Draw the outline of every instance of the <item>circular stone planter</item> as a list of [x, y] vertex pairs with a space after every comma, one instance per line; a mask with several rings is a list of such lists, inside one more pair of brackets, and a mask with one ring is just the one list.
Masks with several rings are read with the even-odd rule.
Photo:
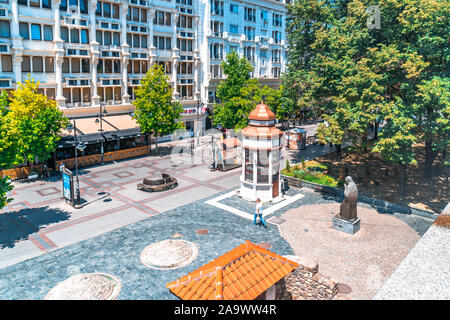
[[150, 268], [159, 269], [175, 269], [187, 265], [196, 259], [198, 255], [198, 248], [196, 244], [184, 240], [176, 239], [170, 239], [154, 243], [146, 247], [142, 252], [140, 258], [143, 264]]
[[121, 289], [120, 281], [115, 277], [108, 274], [98, 273], [90, 273], [86, 274], [79, 274], [71, 277], [59, 283], [49, 291], [44, 300], [115, 300], [117, 297]]

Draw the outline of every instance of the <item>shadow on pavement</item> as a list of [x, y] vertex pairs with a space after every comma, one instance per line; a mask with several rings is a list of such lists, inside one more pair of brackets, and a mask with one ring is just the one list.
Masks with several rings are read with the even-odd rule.
[[71, 213], [56, 208], [52, 208], [48, 207], [33, 208], [31, 209], [22, 209], [17, 211], [5, 212], [0, 214], [0, 249], [14, 247], [17, 242], [28, 239], [30, 235], [37, 232], [44, 227], [54, 223], [64, 221], [69, 219]]

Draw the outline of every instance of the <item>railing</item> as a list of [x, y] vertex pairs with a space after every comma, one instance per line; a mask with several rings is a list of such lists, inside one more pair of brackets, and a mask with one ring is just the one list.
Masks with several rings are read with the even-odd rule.
[[[133, 148], [122, 150], [104, 153], [104, 162], [108, 162], [130, 158], [150, 154], [150, 146], [143, 146], [141, 147]], [[79, 157], [78, 158], [78, 167], [84, 167], [99, 164], [101, 164], [101, 154], [92, 155]], [[56, 168], [59, 168], [63, 163], [67, 168], [71, 169], [75, 168], [75, 158], [56, 161]]]

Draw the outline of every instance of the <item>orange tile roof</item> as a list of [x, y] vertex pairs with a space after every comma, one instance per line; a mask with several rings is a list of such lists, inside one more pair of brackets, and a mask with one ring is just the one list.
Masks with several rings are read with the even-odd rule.
[[247, 240], [245, 243], [239, 246], [201, 267], [195, 271], [177, 280], [166, 285], [172, 293], [184, 300], [253, 300], [296, 268], [298, 264], [272, 252], [254, 244]]
[[273, 120], [277, 119], [275, 115], [266, 104], [262, 103], [258, 105], [257, 105], [254, 110], [250, 113], [248, 118], [251, 120], [262, 121], [266, 121]]

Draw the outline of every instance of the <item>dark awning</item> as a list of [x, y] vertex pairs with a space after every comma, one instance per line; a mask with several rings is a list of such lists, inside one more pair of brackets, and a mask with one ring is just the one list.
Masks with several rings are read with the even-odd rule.
[[113, 140], [129, 138], [140, 136], [142, 135], [139, 128], [132, 128], [130, 129], [121, 130], [115, 131], [103, 132], [103, 136], [108, 140]]
[[[103, 142], [105, 141], [104, 137], [99, 133], [91, 133], [93, 134], [77, 135], [77, 140], [86, 144], [93, 144]], [[58, 144], [57, 148], [72, 147], [75, 145], [74, 138], [73, 136], [63, 136], [59, 142], [58, 140]]]

